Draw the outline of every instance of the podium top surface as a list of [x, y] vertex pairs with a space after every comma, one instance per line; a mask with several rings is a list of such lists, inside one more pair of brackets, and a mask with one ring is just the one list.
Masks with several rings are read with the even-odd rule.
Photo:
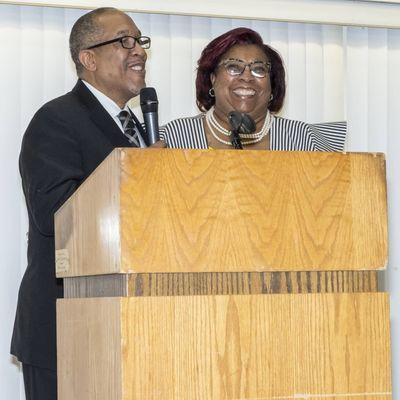
[[55, 215], [57, 272], [59, 277], [113, 273], [146, 272], [201, 272], [367, 270], [383, 269], [387, 264], [387, 216], [385, 162], [384, 154], [216, 150], [130, 149], [115, 149]]

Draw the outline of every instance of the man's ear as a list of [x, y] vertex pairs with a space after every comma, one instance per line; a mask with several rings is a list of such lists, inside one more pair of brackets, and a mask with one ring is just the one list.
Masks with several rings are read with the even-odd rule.
[[81, 50], [79, 54], [79, 60], [80, 62], [86, 70], [91, 71], [95, 71], [97, 67], [96, 62], [96, 58], [94, 52], [91, 50]]

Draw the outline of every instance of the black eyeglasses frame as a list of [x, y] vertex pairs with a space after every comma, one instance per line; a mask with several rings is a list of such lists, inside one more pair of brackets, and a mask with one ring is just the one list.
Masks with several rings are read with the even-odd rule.
[[[124, 35], [124, 36], [113, 39], [93, 45], [85, 49], [85, 50], [89, 50], [113, 43], [119, 42], [123, 48], [128, 49], [133, 49], [136, 45], [137, 42], [142, 49], [149, 49], [151, 45], [151, 38], [147, 36], [142, 36], [136, 37], [128, 35]], [[124, 44], [124, 39], [128, 37], [134, 39], [134, 45], [131, 47], [126, 47]], [[143, 45], [140, 44], [140, 41], [144, 39], [149, 41]]]

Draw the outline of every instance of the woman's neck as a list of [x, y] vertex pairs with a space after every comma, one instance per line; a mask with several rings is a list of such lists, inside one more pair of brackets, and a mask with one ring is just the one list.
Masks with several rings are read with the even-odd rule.
[[214, 116], [219, 124], [224, 128], [228, 130], [232, 129], [231, 128], [228, 120], [228, 116], [216, 108], [214, 106], [214, 110], [213, 112]]

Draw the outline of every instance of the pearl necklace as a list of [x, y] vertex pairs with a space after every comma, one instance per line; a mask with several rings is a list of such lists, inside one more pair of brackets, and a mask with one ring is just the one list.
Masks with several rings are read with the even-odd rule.
[[[268, 133], [270, 129], [274, 119], [273, 115], [270, 114], [269, 110], [268, 110], [265, 118], [264, 123], [260, 131], [255, 133], [249, 134], [239, 134], [241, 139], [248, 139], [244, 141], [243, 140], [242, 145], [248, 145], [256, 143], [261, 141]], [[214, 115], [214, 107], [211, 107], [206, 114], [206, 121], [209, 129], [214, 138], [221, 143], [232, 146], [231, 141], [224, 140], [217, 135], [214, 129], [225, 136], [231, 137], [231, 132], [220, 125], [216, 119]]]

